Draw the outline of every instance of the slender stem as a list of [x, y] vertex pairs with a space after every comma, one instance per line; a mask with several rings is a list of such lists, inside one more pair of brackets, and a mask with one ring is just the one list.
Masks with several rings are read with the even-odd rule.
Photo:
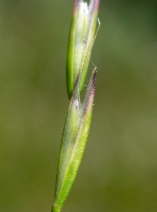
[[60, 212], [62, 210], [60, 208], [53, 206], [51, 212]]

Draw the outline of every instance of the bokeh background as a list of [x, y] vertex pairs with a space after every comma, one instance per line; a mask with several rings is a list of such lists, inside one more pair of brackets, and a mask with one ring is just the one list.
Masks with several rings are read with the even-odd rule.
[[[157, 1], [148, 0], [137, 1], [129, 0], [101, 0], [99, 17], [101, 21], [101, 27], [93, 50], [92, 59], [93, 63], [97, 65], [98, 69], [95, 102], [92, 124], [87, 146], [79, 172], [71, 192], [63, 209], [64, 212], [80, 211], [91, 212], [157, 212], [157, 206]], [[68, 102], [66, 88], [65, 71], [66, 55], [69, 29], [74, 0], [0, 0], [0, 212], [50, 212], [52, 204], [58, 155], [62, 131], [68, 107]], [[91, 73], [93, 66], [91, 65], [88, 72]]]

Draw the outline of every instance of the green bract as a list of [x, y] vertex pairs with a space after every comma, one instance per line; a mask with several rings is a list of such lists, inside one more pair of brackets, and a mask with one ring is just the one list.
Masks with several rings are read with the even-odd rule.
[[70, 33], [69, 37], [69, 41], [67, 57], [67, 65], [66, 69], [67, 79], [67, 85], [68, 95], [70, 99], [79, 73], [81, 73], [80, 85], [79, 88], [81, 93], [84, 83], [88, 67], [95, 36], [96, 27], [98, 10], [99, 4], [99, 0], [91, 0], [89, 5], [81, 0], [76, 0], [75, 3]]
[[91, 120], [92, 114], [92, 110], [94, 97], [95, 87], [96, 74], [96, 70], [94, 70], [91, 77], [85, 98], [82, 105], [79, 99], [79, 87], [80, 75], [76, 84], [71, 100], [67, 116], [63, 133], [61, 145], [60, 156], [58, 166], [56, 183], [55, 198], [52, 212], [58, 212], [60, 211], [69, 192], [74, 180], [76, 175], [82, 158], [86, 143], [90, 127]]

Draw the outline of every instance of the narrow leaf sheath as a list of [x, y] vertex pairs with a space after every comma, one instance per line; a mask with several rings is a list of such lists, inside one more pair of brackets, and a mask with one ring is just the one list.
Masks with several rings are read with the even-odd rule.
[[60, 212], [61, 209], [68, 195], [75, 178], [82, 158], [89, 132], [91, 122], [93, 102], [94, 98], [95, 88], [96, 74], [96, 70], [94, 70], [91, 77], [85, 97], [82, 106], [79, 98], [79, 94], [80, 74], [77, 80], [73, 94], [70, 103], [69, 109], [66, 120], [62, 138], [58, 168], [56, 180], [55, 197], [52, 212]]

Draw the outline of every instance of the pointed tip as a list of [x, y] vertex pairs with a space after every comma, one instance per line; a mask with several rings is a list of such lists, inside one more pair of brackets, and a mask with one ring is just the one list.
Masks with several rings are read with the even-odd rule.
[[96, 80], [97, 70], [96, 68], [93, 72], [92, 81], [92, 83], [89, 97], [89, 104], [93, 103], [95, 91]]
[[93, 72], [92, 85], [92, 90], [95, 90], [96, 79], [97, 71], [97, 67]]

